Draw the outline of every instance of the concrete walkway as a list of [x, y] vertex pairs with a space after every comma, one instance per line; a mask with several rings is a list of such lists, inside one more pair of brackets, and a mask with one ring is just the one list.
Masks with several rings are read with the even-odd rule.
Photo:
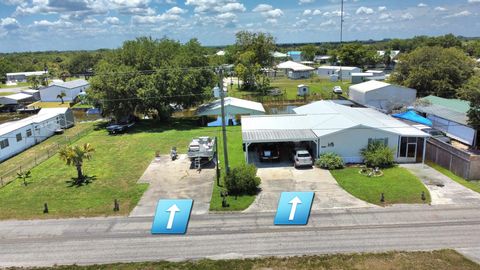
[[419, 178], [427, 188], [430, 193], [432, 201], [431, 205], [446, 205], [450, 204], [467, 205], [480, 205], [480, 194], [467, 188], [427, 165], [417, 164], [403, 164], [399, 166], [406, 168]]
[[171, 161], [170, 156], [164, 156], [154, 159], [137, 183], [150, 183], [148, 188], [137, 205], [130, 214], [130, 217], [146, 217], [153, 216], [159, 199], [180, 199], [187, 198], [195, 200], [192, 210], [192, 215], [204, 214], [208, 213], [212, 192], [215, 174], [215, 169], [202, 169], [200, 173], [195, 169], [190, 169], [191, 162], [186, 155], [180, 155], [177, 160]]
[[315, 191], [315, 198], [312, 206], [312, 210], [350, 208], [377, 207], [353, 196], [340, 187], [329, 171], [316, 168], [306, 169], [296, 169], [291, 166], [286, 167], [268, 167], [258, 168], [257, 174], [262, 180], [261, 187], [262, 191], [257, 196], [253, 204], [243, 212], [269, 212], [276, 211], [278, 202], [281, 192], [292, 191]]

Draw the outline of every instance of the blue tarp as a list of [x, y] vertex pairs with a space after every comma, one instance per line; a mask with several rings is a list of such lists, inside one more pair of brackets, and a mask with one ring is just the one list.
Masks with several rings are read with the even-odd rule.
[[414, 111], [413, 110], [409, 110], [409, 111], [391, 115], [394, 117], [403, 119], [418, 123], [423, 124], [428, 126], [432, 126], [432, 122], [428, 119], [419, 115]]

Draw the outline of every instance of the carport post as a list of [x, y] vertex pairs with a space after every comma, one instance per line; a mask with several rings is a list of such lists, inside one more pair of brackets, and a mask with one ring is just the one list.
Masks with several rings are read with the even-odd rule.
[[426, 152], [427, 138], [424, 138], [423, 146], [423, 150], [422, 163], [423, 167], [425, 167], [425, 162]]

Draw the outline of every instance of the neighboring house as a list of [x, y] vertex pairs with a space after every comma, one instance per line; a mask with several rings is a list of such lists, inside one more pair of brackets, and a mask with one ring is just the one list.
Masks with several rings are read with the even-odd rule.
[[287, 61], [277, 65], [277, 69], [285, 70], [286, 75], [291, 79], [293, 79], [310, 78], [312, 73], [315, 69], [311, 67], [292, 61]]
[[276, 51], [271, 53], [274, 59], [281, 60], [279, 59], [284, 59], [288, 58], [288, 55], [287, 54]]
[[354, 84], [358, 84], [366, 81], [370, 78], [373, 77], [373, 73], [361, 72], [359, 73], [352, 73], [351, 76], [351, 83]]
[[32, 116], [16, 121], [8, 122], [0, 125], [0, 162], [9, 158], [54, 135], [55, 131], [61, 128], [61, 121], [62, 115], [56, 112], [45, 112], [43, 113]]
[[[261, 115], [265, 114], [265, 110], [262, 104], [257, 102], [231, 97], [225, 97], [224, 100], [224, 105], [225, 117], [227, 121], [231, 120], [234, 125], [236, 116], [243, 115]], [[208, 126], [216, 126], [221, 125], [221, 100], [215, 100], [215, 101], [202, 105], [197, 109], [196, 114], [198, 116], [217, 116], [217, 121], [208, 124]]]
[[475, 146], [476, 138], [477, 134], [476, 129], [468, 125], [468, 118], [467, 113], [470, 108], [470, 103], [467, 101], [456, 99], [447, 99], [434, 96], [428, 96], [421, 99], [415, 107], [415, 110], [423, 114], [432, 121], [433, 128], [438, 129], [446, 133], [449, 137], [471, 146]]
[[14, 94], [5, 96], [0, 96], [0, 103], [1, 105], [14, 106], [23, 105], [27, 105], [34, 102], [35, 100], [34, 96], [29, 94], [21, 93], [16, 93], [18, 94]]
[[21, 93], [23, 93], [27, 94], [32, 95], [35, 101], [41, 100], [40, 99], [40, 92], [39, 90], [29, 89], [28, 89], [21, 90]]
[[300, 51], [288, 51], [287, 54], [293, 61], [298, 62], [302, 61], [302, 52]]
[[219, 56], [225, 56], [225, 51], [221, 50], [217, 52], [216, 55]]
[[[426, 139], [430, 136], [422, 131], [371, 108], [363, 108], [344, 106], [331, 101], [319, 101], [294, 109], [295, 115], [242, 116], [242, 135], [247, 163], [255, 158], [255, 150], [261, 148], [265, 144], [273, 143], [280, 144], [281, 151], [288, 151], [288, 146], [297, 143], [302, 143], [308, 145], [314, 158], [318, 158], [320, 154], [332, 152], [341, 156], [346, 163], [360, 163], [364, 161], [359, 151], [373, 141], [381, 141], [394, 150], [394, 157], [396, 162], [423, 162]], [[289, 153], [284, 153], [287, 157]]]
[[[391, 50], [390, 53], [390, 57], [392, 60], [397, 58], [400, 53], [400, 51], [398, 50]], [[385, 55], [386, 51], [382, 50], [378, 50], [380, 51], [377, 51], [377, 55], [381, 57], [383, 57]]]
[[84, 92], [88, 89], [89, 85], [88, 81], [81, 79], [65, 82], [60, 82], [54, 83], [47, 87], [40, 89], [40, 96], [42, 102], [57, 102], [61, 100], [57, 96], [61, 94], [62, 92], [66, 95], [63, 99], [64, 101], [69, 102], [73, 101], [80, 93]]
[[33, 72], [22, 72], [10, 73], [6, 73], [7, 84], [12, 85], [14, 85], [19, 82], [27, 82], [27, 78], [31, 76], [39, 76], [43, 75], [48, 74], [48, 71], [35, 71]]
[[42, 108], [38, 113], [38, 115], [52, 114], [56, 114], [59, 116], [59, 120], [60, 128], [65, 129], [72, 127], [75, 123], [73, 111], [70, 108], [66, 107], [60, 107], [58, 108]]
[[317, 68], [317, 73], [319, 77], [324, 78], [330, 78], [333, 76], [338, 76], [345, 80], [350, 80], [352, 75], [352, 73], [362, 73], [362, 69], [361, 69], [357, 67], [351, 67], [343, 66], [345, 67], [337, 66], [321, 66]]
[[377, 109], [383, 112], [389, 113], [394, 109], [413, 105], [416, 100], [416, 95], [417, 91], [413, 89], [378, 81], [372, 80], [370, 81], [350, 86], [349, 89], [349, 99], [359, 104], [369, 107]]
[[324, 64], [324, 63], [328, 63], [332, 57], [327, 55], [318, 55], [314, 57], [314, 62]]

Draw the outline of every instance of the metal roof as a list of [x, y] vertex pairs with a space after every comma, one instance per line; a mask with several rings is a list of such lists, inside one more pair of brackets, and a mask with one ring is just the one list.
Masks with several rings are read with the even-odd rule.
[[10, 73], [6, 73], [6, 76], [17, 76], [21, 75], [28, 76], [38, 76], [43, 75], [49, 73], [46, 71], [35, 71], [31, 72], [20, 72]]
[[0, 125], [0, 137], [4, 135], [24, 127], [33, 124], [40, 123], [44, 121], [52, 118], [58, 116], [58, 113], [47, 113], [45, 114], [39, 114], [26, 118], [16, 121], [8, 122]]
[[316, 70], [313, 68], [308, 66], [292, 61], [287, 61], [277, 65], [277, 68], [280, 69], [290, 69], [294, 71], [311, 71]]
[[281, 130], [276, 129], [272, 130], [255, 130], [243, 131], [242, 134], [243, 141], [252, 143], [269, 142], [278, 142], [301, 141], [305, 141], [316, 140], [317, 138], [313, 131], [307, 129], [293, 130]]
[[4, 98], [18, 101], [30, 98], [32, 98], [32, 95], [24, 93], [16, 93], [18, 94], [14, 94], [1, 97], [0, 98]]
[[[245, 111], [241, 114], [264, 114], [265, 110], [262, 104], [260, 103], [242, 99], [231, 97], [227, 97], [224, 99], [225, 111], [226, 114], [238, 114], [234, 107], [235, 107]], [[221, 100], [219, 99], [210, 103], [204, 104], [200, 106], [197, 110], [196, 115], [219, 115], [221, 108]]]
[[[87, 81], [83, 79], [77, 79], [79, 80], [75, 80], [66, 82], [56, 82], [50, 85], [51, 86], [59, 86], [65, 88], [71, 89], [84, 86], [89, 85], [88, 81]], [[43, 90], [47, 88], [42, 89]]]
[[441, 106], [446, 108], [457, 112], [466, 114], [470, 108], [470, 102], [458, 99], [447, 99], [431, 95], [421, 99], [421, 100], [426, 101], [427, 101], [433, 105]]
[[438, 116], [438, 117], [458, 123], [464, 125], [468, 125], [468, 119], [467, 114], [454, 111], [442, 106], [436, 105], [428, 105], [426, 106], [417, 106], [416, 105], [415, 110], [419, 112]]
[[339, 71], [340, 69], [348, 71], [348, 70], [352, 71], [350, 70], [361, 69], [357, 67], [341, 66], [321, 66], [317, 68], [319, 69], [323, 69], [334, 70]]

